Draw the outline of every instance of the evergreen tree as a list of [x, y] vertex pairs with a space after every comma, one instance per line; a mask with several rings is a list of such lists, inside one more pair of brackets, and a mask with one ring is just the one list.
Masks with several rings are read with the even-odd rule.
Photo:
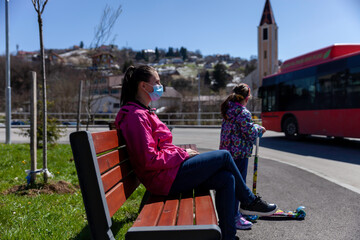
[[167, 57], [173, 57], [174, 55], [174, 49], [171, 47], [169, 47], [168, 52], [166, 54]]
[[155, 60], [158, 61], [159, 60], [159, 56], [160, 56], [158, 48], [156, 46], [155, 51]]
[[180, 55], [182, 56], [183, 60], [186, 60], [188, 58], [187, 53], [187, 49], [183, 47], [181, 47], [180, 50]]
[[215, 65], [213, 75], [215, 82], [212, 87], [212, 88], [214, 91], [218, 91], [220, 88], [224, 88], [229, 80], [230, 78], [229, 74], [226, 71], [226, 67], [224, 64], [220, 63], [219, 63]]
[[82, 40], [80, 43], [80, 47], [79, 45], [80, 48], [84, 48], [84, 44]]

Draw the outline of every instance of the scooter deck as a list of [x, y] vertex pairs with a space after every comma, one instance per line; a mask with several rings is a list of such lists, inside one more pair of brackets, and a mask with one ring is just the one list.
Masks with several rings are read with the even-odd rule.
[[305, 207], [304, 206], [300, 206], [294, 211], [284, 211], [280, 209], [279, 209], [272, 215], [269, 217], [278, 217], [276, 216], [282, 217], [286, 217], [298, 219], [304, 219], [306, 215], [306, 212], [304, 211]]

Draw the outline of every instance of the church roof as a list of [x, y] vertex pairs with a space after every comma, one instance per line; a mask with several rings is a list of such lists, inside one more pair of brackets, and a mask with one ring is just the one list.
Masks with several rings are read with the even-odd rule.
[[262, 16], [260, 23], [260, 27], [261, 26], [266, 23], [267, 24], [276, 24], [275, 21], [274, 15], [272, 9], [270, 2], [270, 0], [266, 0]]

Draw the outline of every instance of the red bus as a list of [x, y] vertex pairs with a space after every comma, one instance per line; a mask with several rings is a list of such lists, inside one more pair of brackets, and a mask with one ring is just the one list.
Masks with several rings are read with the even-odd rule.
[[286, 61], [285, 61], [278, 73], [264, 78], [262, 85], [259, 90], [259, 96], [262, 100], [262, 124], [266, 129], [280, 132], [284, 132], [286, 137], [292, 139], [296, 139], [308, 135], [322, 135], [340, 138], [347, 137], [360, 138], [360, 44], [336, 44]]

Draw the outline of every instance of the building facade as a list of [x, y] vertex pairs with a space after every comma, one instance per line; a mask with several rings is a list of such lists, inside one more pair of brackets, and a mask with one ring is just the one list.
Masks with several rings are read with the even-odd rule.
[[276, 23], [270, 2], [270, 0], [266, 0], [263, 12], [260, 23], [258, 27], [258, 62], [259, 82], [258, 87], [262, 85], [262, 80], [264, 76], [270, 75], [277, 72], [278, 68], [278, 27]]

